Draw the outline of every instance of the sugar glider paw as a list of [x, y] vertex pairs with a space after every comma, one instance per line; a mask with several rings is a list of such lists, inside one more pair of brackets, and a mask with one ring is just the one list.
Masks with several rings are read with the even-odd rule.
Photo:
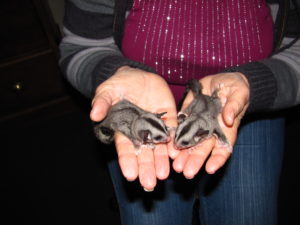
[[137, 156], [141, 154], [142, 152], [142, 148], [135, 148], [135, 155]]

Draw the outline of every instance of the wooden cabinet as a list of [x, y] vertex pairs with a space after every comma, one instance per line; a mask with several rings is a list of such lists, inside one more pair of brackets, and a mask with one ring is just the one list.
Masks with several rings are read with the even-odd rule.
[[0, 26], [1, 28], [0, 43], [0, 125], [3, 127], [11, 126], [14, 122], [18, 123], [39, 110], [55, 106], [59, 104], [64, 105], [64, 102], [69, 100], [58, 64], [59, 55], [58, 44], [60, 40], [60, 34], [58, 26], [55, 24], [47, 2], [43, 0], [5, 0], [0, 2]]

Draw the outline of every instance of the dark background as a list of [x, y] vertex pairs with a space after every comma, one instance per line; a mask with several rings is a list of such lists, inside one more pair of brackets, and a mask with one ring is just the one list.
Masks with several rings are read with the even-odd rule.
[[[111, 183], [103, 157], [103, 149], [94, 136], [89, 118], [90, 101], [78, 94], [64, 81], [57, 65], [58, 55], [57, 46], [61, 37], [61, 24], [63, 9], [63, 1], [59, 0], [42, 1], [38, 0], [6, 0], [0, 2], [0, 23], [2, 30], [0, 37], [0, 135], [1, 145], [0, 158], [1, 162], [0, 199], [0, 224], [47, 224], [51, 225], [68, 224], [103, 224], [116, 225], [120, 224], [118, 208]], [[280, 225], [294, 225], [298, 218], [299, 184], [296, 184], [299, 170], [299, 135], [300, 121], [299, 117], [300, 107], [287, 111], [286, 149], [280, 187], [279, 214]]]

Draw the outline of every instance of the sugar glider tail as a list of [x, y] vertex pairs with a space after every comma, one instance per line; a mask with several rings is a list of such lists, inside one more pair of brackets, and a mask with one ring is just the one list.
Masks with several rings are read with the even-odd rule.
[[188, 83], [188, 89], [191, 90], [194, 96], [194, 97], [199, 96], [202, 92], [202, 88], [203, 90], [202, 84], [196, 79], [191, 79]]

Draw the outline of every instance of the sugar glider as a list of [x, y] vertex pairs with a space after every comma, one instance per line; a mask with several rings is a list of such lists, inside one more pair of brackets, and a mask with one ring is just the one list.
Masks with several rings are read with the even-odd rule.
[[140, 108], [129, 101], [125, 99], [120, 101], [111, 107], [105, 119], [98, 123], [94, 126], [94, 130], [97, 138], [102, 142], [106, 144], [112, 143], [114, 139], [114, 132], [120, 132], [129, 138], [137, 149], [142, 145], [148, 145], [151, 147], [155, 147], [154, 143], [155, 144], [168, 142], [170, 139], [169, 135], [169, 131], [163, 120], [161, 118], [166, 112], [158, 114], [148, 112]]
[[176, 148], [179, 149], [189, 148], [195, 146], [203, 140], [209, 137], [213, 134], [217, 136], [219, 141], [226, 146], [230, 146], [229, 143], [220, 126], [217, 118], [222, 109], [222, 105], [220, 100], [217, 95], [218, 89], [210, 96], [202, 94], [202, 86], [197, 79], [193, 79], [188, 82], [187, 91], [191, 90], [193, 94], [194, 98], [188, 107], [181, 112], [178, 113], [178, 122], [179, 124], [176, 130], [175, 139], [174, 143]]

